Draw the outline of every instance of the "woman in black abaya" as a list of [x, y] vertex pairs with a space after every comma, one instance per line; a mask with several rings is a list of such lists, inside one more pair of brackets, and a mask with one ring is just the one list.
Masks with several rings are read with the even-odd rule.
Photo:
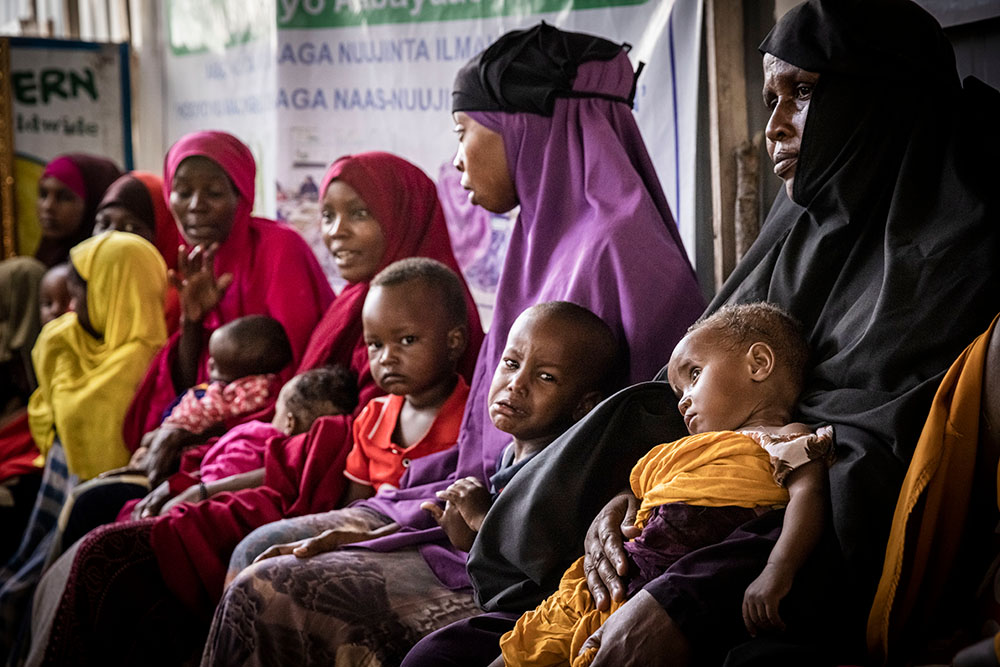
[[[838, 456], [829, 473], [833, 512], [828, 541], [782, 604], [781, 614], [789, 629], [772, 640], [805, 643], [789, 664], [820, 664], [863, 646], [865, 617], [879, 572], [895, 499], [934, 392], [946, 368], [1000, 309], [1000, 129], [1000, 93], [973, 78], [960, 83], [951, 46], [934, 18], [907, 0], [811, 0], [787, 13], [764, 41], [765, 99], [773, 111], [765, 132], [776, 173], [786, 180], [758, 239], [707, 310], [729, 303], [765, 300], [781, 304], [803, 322], [814, 352], [814, 364], [796, 419], [811, 424], [833, 424]], [[592, 665], [719, 664], [728, 649], [749, 639], [740, 612], [745, 588], [762, 570], [781, 523], [750, 523], [727, 544], [685, 557], [632, 598], [590, 641], [601, 648]], [[659, 400], [677, 404], [668, 388], [645, 384], [607, 401], [556, 444], [543, 470], [509, 486], [485, 523], [470, 558], [470, 573], [487, 610], [517, 612], [536, 603], [518, 593], [562, 570], [575, 555], [538, 556], [531, 551], [530, 536], [546, 530], [547, 508], [587, 491], [585, 478], [568, 490], [564, 481], [578, 463], [569, 454], [623, 446], [602, 424], [634, 423], [626, 413]], [[635, 499], [624, 493], [608, 504], [592, 524], [585, 543], [590, 587], [599, 606], [623, 592], [617, 574], [626, 571], [620, 529], [634, 518]], [[631, 426], [630, 436], [653, 444], [671, 439], [664, 419], [650, 419], [647, 426]], [[763, 646], [753, 642], [729, 655], [734, 665]], [[531, 554], [520, 561], [493, 554]], [[778, 664], [772, 655], [761, 664]]]

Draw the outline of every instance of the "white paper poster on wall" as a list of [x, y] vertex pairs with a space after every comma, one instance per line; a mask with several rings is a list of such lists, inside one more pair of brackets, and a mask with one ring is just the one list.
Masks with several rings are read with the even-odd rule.
[[169, 140], [194, 129], [220, 128], [235, 132], [249, 144], [259, 160], [259, 212], [290, 221], [315, 245], [323, 266], [332, 271], [332, 263], [318, 242], [318, 185], [328, 164], [341, 155], [370, 150], [392, 151], [418, 164], [438, 183], [457, 256], [487, 319], [510, 220], [468, 206], [451, 163], [456, 145], [450, 113], [452, 80], [460, 67], [504, 32], [545, 21], [565, 29], [588, 32], [631, 45], [633, 63], [647, 62], [637, 88], [635, 112], [665, 190], [687, 242], [693, 228], [693, 158], [701, 2], [622, 0], [526, 0], [511, 2], [480, 0], [290, 0], [255, 3], [217, 1], [206, 15], [202, 1], [174, 0], [168, 4], [171, 50], [168, 60]]
[[15, 157], [14, 168], [17, 233], [17, 247], [21, 254], [32, 254], [40, 238], [35, 208], [38, 182], [45, 164], [62, 153], [89, 153], [107, 157], [123, 168], [132, 169], [131, 117], [128, 45], [35, 38], [10, 37], [10, 59], [11, 120]]

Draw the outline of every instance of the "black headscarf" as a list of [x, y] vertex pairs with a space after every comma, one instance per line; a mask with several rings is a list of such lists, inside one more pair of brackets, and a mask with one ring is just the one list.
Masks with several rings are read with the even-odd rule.
[[790, 202], [782, 188], [758, 238], [709, 307], [709, 313], [725, 303], [765, 300], [780, 304], [799, 318], [808, 330], [816, 361], [799, 408], [803, 422], [834, 424], [839, 458], [830, 472], [835, 531], [851, 570], [867, 595], [877, 578], [898, 490], [936, 388], [945, 370], [969, 342], [986, 328], [1000, 308], [1000, 172], [998, 168], [1000, 93], [973, 78], [959, 84], [952, 49], [936, 20], [914, 4], [904, 0], [855, 2], [812, 0], [788, 12], [759, 47], [790, 64], [821, 74], [809, 106]]
[[[570, 97], [599, 97], [625, 102], [631, 106], [636, 86], [627, 99], [602, 93], [572, 90], [579, 65], [586, 62], [611, 60], [621, 52], [622, 45], [588, 34], [562, 31], [543, 22], [529, 29], [508, 32], [468, 63], [458, 72], [454, 86], [452, 111], [488, 111], [527, 112], [551, 117], [556, 99]], [[635, 75], [637, 79], [642, 69], [641, 65]]]

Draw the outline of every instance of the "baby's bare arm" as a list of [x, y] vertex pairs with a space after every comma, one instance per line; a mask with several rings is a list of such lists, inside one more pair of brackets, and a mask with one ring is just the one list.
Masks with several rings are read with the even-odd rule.
[[794, 577], [819, 542], [824, 529], [828, 496], [827, 486], [828, 482], [826, 464], [822, 461], [812, 461], [795, 470], [788, 480], [789, 503], [786, 509], [781, 534], [773, 549], [763, 572], [747, 589], [743, 606], [744, 620], [751, 634], [755, 636], [759, 630], [784, 630], [784, 624], [778, 613], [778, 605], [791, 588]]

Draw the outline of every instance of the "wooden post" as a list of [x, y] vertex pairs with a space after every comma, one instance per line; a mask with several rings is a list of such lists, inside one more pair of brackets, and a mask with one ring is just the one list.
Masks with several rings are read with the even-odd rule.
[[14, 158], [12, 108], [12, 88], [10, 78], [10, 39], [0, 38], [0, 258], [8, 258], [14, 256], [17, 251], [15, 234], [14, 177]]
[[736, 156], [738, 147], [748, 140], [746, 92], [743, 47], [743, 21], [742, 0], [705, 0], [706, 36], [710, 122], [710, 147], [715, 289], [719, 288], [734, 268], [736, 259], [734, 218], [736, 205]]
[[757, 132], [750, 141], [744, 142], [738, 149], [736, 157], [737, 161], [736, 175], [737, 181], [737, 195], [735, 215], [735, 262], [740, 261], [759, 234], [760, 227], [759, 212], [759, 157], [763, 136], [763, 132]]

